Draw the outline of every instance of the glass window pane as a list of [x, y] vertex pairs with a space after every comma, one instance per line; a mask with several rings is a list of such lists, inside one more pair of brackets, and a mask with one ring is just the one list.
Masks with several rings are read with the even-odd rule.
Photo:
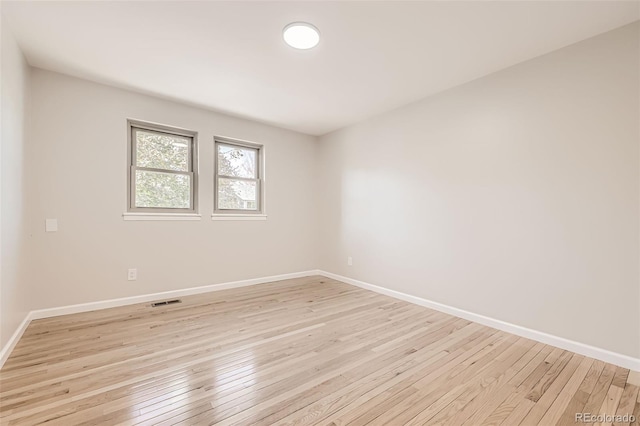
[[225, 210], [258, 210], [258, 187], [257, 182], [222, 178], [218, 178], [218, 209]]
[[135, 207], [145, 208], [172, 208], [191, 209], [191, 176], [187, 175], [137, 170], [135, 172]]
[[226, 145], [217, 143], [218, 157], [217, 161], [218, 165], [218, 174], [226, 176], [249, 178], [257, 178], [257, 150], [255, 149]]
[[191, 142], [190, 138], [150, 132], [142, 130], [135, 130], [136, 142], [136, 165], [135, 166], [189, 172], [189, 147]]

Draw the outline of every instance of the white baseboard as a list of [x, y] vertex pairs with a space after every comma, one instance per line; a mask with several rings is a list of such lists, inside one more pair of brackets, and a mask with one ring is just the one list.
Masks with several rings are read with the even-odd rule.
[[203, 286], [135, 296], [66, 306], [32, 311], [32, 319], [39, 319], [103, 309], [122, 306], [155, 301], [222, 290], [254, 285], [283, 280], [303, 277], [315, 275], [319, 275], [319, 270], [310, 270], [301, 272], [284, 274], [238, 281]]
[[640, 371], [640, 359], [567, 339], [481, 315], [418, 297], [332, 273], [320, 270], [319, 274], [339, 281], [415, 304], [442, 312], [529, 339], [533, 340], [596, 359], [635, 371]]
[[316, 270], [305, 271], [251, 279], [203, 286], [169, 291], [100, 301], [30, 311], [18, 328], [0, 352], [0, 369], [2, 367], [31, 321], [33, 320], [91, 311], [160, 300], [242, 287], [289, 279], [320, 275], [320, 271]]
[[0, 369], [2, 367], [16, 345], [22, 336], [24, 332], [28, 326], [31, 320], [31, 312], [29, 312], [8, 341], [0, 351]]

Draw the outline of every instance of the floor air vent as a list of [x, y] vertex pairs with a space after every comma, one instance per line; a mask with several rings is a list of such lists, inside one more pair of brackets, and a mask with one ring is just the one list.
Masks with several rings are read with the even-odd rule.
[[181, 303], [181, 300], [179, 299], [174, 299], [170, 300], [157, 302], [152, 303], [151, 306], [152, 307], [156, 307]]

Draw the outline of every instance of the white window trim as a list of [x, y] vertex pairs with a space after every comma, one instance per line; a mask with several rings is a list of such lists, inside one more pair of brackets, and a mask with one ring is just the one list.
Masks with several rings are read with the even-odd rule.
[[201, 220], [201, 215], [192, 213], [146, 213], [126, 212], [122, 215], [124, 221], [197, 221]]
[[[224, 221], [239, 220], [267, 220], [266, 199], [266, 166], [264, 145], [244, 140], [222, 136], [214, 136], [214, 174], [213, 172], [214, 186], [213, 209], [212, 220]], [[254, 212], [248, 211], [239, 211], [217, 210], [218, 187], [217, 183], [218, 175], [218, 156], [217, 145], [218, 143], [256, 149], [258, 150], [258, 169], [259, 193], [259, 203], [260, 209]]]
[[[127, 160], [128, 164], [127, 179], [127, 201], [125, 213], [123, 213], [124, 220], [172, 220], [166, 218], [172, 216], [176, 218], [175, 220], [200, 220], [192, 217], [200, 217], [198, 211], [199, 207], [199, 190], [198, 141], [198, 132], [190, 130], [162, 124], [134, 119], [127, 119], [128, 142], [127, 147]], [[133, 164], [132, 160], [133, 156], [133, 142], [132, 137], [134, 128], [167, 133], [187, 137], [192, 139], [192, 144], [190, 154], [190, 164], [192, 176], [192, 208], [188, 209], [141, 208], [137, 208], [133, 207], [133, 183], [132, 172]], [[146, 219], [142, 219], [142, 217], [149, 217]]]
[[267, 220], [267, 214], [212, 214], [211, 216], [212, 220], [217, 221], [254, 221]]

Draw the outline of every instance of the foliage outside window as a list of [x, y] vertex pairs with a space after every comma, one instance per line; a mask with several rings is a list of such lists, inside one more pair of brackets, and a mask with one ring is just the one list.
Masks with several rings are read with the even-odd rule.
[[196, 159], [196, 133], [168, 127], [130, 121], [130, 156], [131, 160], [129, 174], [129, 211], [154, 212], [173, 212], [180, 213], [196, 211], [196, 184], [197, 176], [195, 171]]
[[250, 214], [263, 212], [261, 159], [263, 154], [263, 147], [260, 145], [221, 138], [215, 138], [216, 158], [216, 169], [215, 184], [216, 188], [215, 199], [215, 213], [229, 213]]

